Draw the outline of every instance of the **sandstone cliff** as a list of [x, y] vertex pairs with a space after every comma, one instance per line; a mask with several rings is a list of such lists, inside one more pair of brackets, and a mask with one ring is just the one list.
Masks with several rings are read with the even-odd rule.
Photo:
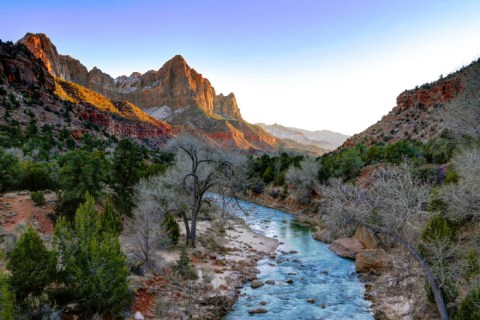
[[[217, 95], [211, 83], [199, 73], [188, 65], [184, 58], [178, 55], [169, 60], [157, 71], [151, 70], [143, 74], [135, 72], [128, 76], [121, 76], [114, 79], [96, 67], [89, 71], [77, 60], [69, 56], [59, 55], [55, 47], [48, 37], [43, 34], [33, 34], [29, 33], [19, 41], [27, 46], [35, 56], [42, 60], [54, 76], [67, 81], [71, 81], [101, 94], [113, 100], [123, 100], [131, 102], [160, 120], [164, 120], [181, 128], [193, 128], [210, 135], [221, 145], [244, 149], [251, 149], [272, 150], [278, 140], [262, 129], [249, 124], [243, 120], [234, 95], [232, 93], [226, 96], [222, 94]], [[200, 109], [201, 113], [191, 111], [196, 109]], [[172, 120], [173, 114], [177, 120]], [[218, 124], [213, 125], [216, 120]]]
[[[134, 105], [128, 102], [113, 101], [93, 91], [71, 82], [54, 78], [52, 70], [60, 70], [50, 64], [50, 71], [42, 59], [38, 59], [24, 46], [20, 44], [2, 43], [0, 40], [0, 85], [3, 89], [2, 94], [8, 95], [16, 101], [16, 107], [9, 111], [10, 115], [4, 114], [0, 121], [0, 125], [19, 125], [24, 128], [30, 121], [29, 114], [33, 113], [37, 123], [42, 128], [46, 123], [57, 133], [66, 128], [71, 132], [73, 138], [77, 139], [87, 133], [102, 139], [108, 138], [109, 134], [119, 138], [128, 137], [149, 146], [157, 147], [165, 143], [168, 138], [174, 136], [171, 126], [150, 116]], [[5, 112], [6, 108], [1, 108], [0, 112]], [[93, 124], [97, 130], [92, 130]]]

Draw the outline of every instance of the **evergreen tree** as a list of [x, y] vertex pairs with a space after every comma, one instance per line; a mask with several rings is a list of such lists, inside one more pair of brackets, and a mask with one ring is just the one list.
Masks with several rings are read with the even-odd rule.
[[133, 205], [133, 187], [139, 180], [145, 168], [143, 161], [146, 155], [139, 145], [136, 144], [129, 139], [122, 139], [118, 144], [113, 155], [112, 174], [112, 186], [116, 194], [117, 199], [117, 207], [121, 212], [130, 216]]
[[106, 199], [104, 203], [104, 210], [102, 216], [103, 221], [102, 224], [104, 226], [104, 230], [113, 234], [115, 234], [119, 235], [121, 232], [123, 227], [122, 226], [122, 222], [120, 218], [116, 212], [114, 207], [110, 199]]
[[60, 159], [59, 184], [62, 191], [60, 202], [60, 208], [63, 214], [73, 216], [80, 203], [84, 202], [84, 197], [87, 192], [97, 198], [101, 192], [103, 184], [107, 182], [107, 174], [108, 164], [102, 151], [96, 151], [92, 152], [77, 149], [66, 154]]
[[29, 294], [38, 295], [42, 293], [46, 286], [52, 282], [54, 278], [54, 271], [55, 259], [53, 253], [46, 248], [42, 240], [36, 230], [29, 226], [27, 231], [20, 237], [10, 257], [8, 264], [8, 269], [13, 273], [10, 281], [13, 290], [17, 297], [20, 301], [27, 297]]
[[87, 194], [85, 203], [78, 208], [73, 224], [69, 224], [63, 216], [57, 223], [54, 236], [54, 246], [62, 266], [63, 281], [75, 299], [82, 302], [86, 312], [90, 314], [96, 313], [116, 315], [127, 307], [129, 302], [129, 295], [127, 283], [128, 270], [125, 265], [125, 257], [121, 251], [117, 233], [112, 233], [109, 226], [105, 225], [105, 220], [95, 209], [95, 203], [93, 197]]

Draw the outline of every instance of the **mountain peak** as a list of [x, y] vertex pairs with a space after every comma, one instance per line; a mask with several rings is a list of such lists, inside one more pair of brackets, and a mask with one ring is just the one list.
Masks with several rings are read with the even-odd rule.
[[24, 37], [16, 42], [23, 44], [33, 53], [35, 57], [41, 59], [45, 65], [48, 71], [57, 77], [65, 78], [65, 71], [62, 67], [59, 61], [59, 56], [56, 48], [51, 41], [47, 35], [43, 33], [27, 33]]

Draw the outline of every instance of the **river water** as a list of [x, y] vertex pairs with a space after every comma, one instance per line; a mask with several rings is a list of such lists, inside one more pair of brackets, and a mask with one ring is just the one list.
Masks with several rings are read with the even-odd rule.
[[[245, 285], [241, 292], [241, 296], [224, 320], [253, 319], [289, 320], [293, 319], [373, 319], [368, 300], [364, 300], [364, 286], [358, 279], [355, 273], [354, 262], [337, 256], [328, 249], [328, 245], [313, 239], [309, 228], [296, 224], [294, 216], [281, 211], [257, 205], [244, 201], [239, 201], [241, 209], [236, 206], [228, 206], [229, 211], [245, 220], [252, 229], [261, 234], [278, 239], [281, 243], [277, 250], [277, 259], [285, 259], [282, 263], [266, 258], [258, 262], [257, 268], [262, 272], [256, 276], [262, 281], [275, 280], [275, 285], [266, 284], [258, 289], [252, 289], [249, 284]], [[257, 308], [267, 309], [269, 313], [250, 315], [247, 311]], [[294, 280], [292, 284], [286, 283], [288, 279]], [[308, 299], [314, 299], [314, 303], [307, 302]], [[261, 300], [267, 303], [261, 306]], [[299, 251], [291, 254], [290, 251]]]

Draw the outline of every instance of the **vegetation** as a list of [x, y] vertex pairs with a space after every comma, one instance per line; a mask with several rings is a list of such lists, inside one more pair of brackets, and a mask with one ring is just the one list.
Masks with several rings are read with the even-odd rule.
[[93, 197], [87, 194], [85, 198], [86, 202], [80, 206], [76, 212], [73, 223], [69, 223], [65, 218], [61, 218], [57, 223], [54, 236], [54, 247], [60, 262], [60, 275], [68, 291], [75, 300], [81, 301], [87, 314], [95, 313], [117, 315], [128, 306], [130, 295], [128, 291], [127, 281], [128, 271], [125, 265], [125, 257], [121, 251], [117, 233], [112, 232], [112, 226], [105, 224], [108, 220], [102, 219], [102, 215], [95, 209], [95, 203]]
[[0, 319], [5, 320], [15, 320], [14, 307], [14, 296], [10, 291], [8, 278], [3, 274], [0, 273]]
[[55, 259], [54, 254], [46, 248], [42, 240], [36, 230], [30, 226], [25, 233], [19, 239], [12, 253], [8, 262], [8, 268], [12, 274], [10, 281], [13, 291], [17, 297], [17, 301], [21, 302], [25, 300], [29, 295], [38, 296], [43, 293], [45, 288], [54, 281]]
[[176, 263], [175, 268], [175, 270], [183, 279], [188, 280], [194, 280], [198, 279], [198, 276], [196, 271], [193, 266], [191, 266], [190, 262], [190, 258], [187, 251], [186, 247], [182, 247], [181, 250], [179, 258]]

